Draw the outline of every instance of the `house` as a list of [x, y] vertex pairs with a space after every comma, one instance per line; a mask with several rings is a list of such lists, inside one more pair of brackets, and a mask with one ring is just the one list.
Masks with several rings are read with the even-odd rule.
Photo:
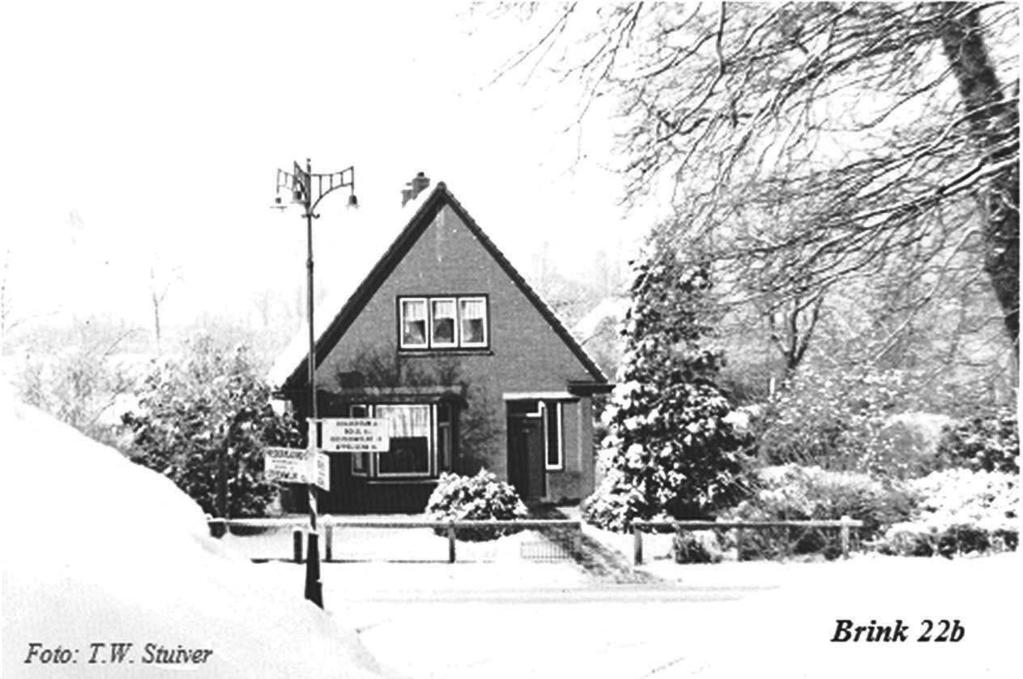
[[[328, 314], [330, 319], [314, 332], [319, 417], [376, 417], [389, 421], [391, 449], [385, 453], [331, 454], [331, 491], [319, 493], [318, 502], [322, 512], [422, 511], [442, 471], [473, 474], [484, 467], [515, 486], [523, 498], [531, 502], [578, 500], [592, 492], [594, 485], [593, 397], [612, 388], [604, 374], [442, 182], [429, 191], [429, 180], [420, 172], [403, 194], [404, 209], [398, 225], [380, 224], [379, 229], [404, 227], [369, 271]], [[308, 416], [307, 350], [282, 357], [272, 374], [280, 394], [291, 401], [299, 418]]]

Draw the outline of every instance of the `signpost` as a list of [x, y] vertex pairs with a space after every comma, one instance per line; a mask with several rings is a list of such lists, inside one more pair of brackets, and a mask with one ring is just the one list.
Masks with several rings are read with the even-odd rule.
[[381, 418], [331, 418], [321, 420], [322, 426], [322, 449], [327, 452], [334, 453], [351, 453], [384, 452], [389, 449], [389, 436], [388, 421]]
[[329, 459], [327, 455], [316, 451], [310, 456], [310, 450], [290, 448], [268, 447], [264, 452], [265, 473], [267, 480], [285, 483], [314, 484], [325, 491], [330, 491], [329, 466]]
[[390, 435], [388, 421], [380, 418], [337, 418], [321, 419], [315, 417], [308, 419], [309, 448], [268, 447], [264, 451], [264, 467], [267, 480], [285, 483], [306, 484], [309, 490], [311, 528], [307, 558], [306, 587], [306, 598], [322, 607], [322, 592], [320, 583], [318, 537], [316, 533], [316, 498], [314, 486], [330, 492], [330, 461], [328, 453], [348, 453], [353, 454], [388, 451], [390, 444]]

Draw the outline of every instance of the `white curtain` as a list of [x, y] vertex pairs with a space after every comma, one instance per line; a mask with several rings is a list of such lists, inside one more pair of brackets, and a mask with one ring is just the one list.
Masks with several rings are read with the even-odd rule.
[[481, 299], [470, 299], [461, 301], [462, 309], [462, 319], [481, 319], [485, 318], [485, 301]]
[[425, 321], [426, 317], [426, 303], [422, 300], [407, 300], [403, 302], [403, 312], [405, 321]]
[[377, 417], [388, 420], [390, 430], [390, 436], [400, 438], [429, 437], [430, 431], [430, 405], [378, 405], [375, 409]]

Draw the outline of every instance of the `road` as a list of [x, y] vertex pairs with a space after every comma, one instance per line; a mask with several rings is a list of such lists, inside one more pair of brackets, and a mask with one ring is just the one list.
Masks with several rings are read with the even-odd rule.
[[[503, 583], [438, 589], [409, 588], [396, 581], [389, 587], [358, 587], [356, 580], [339, 578], [342, 571], [325, 571], [325, 595], [333, 615], [343, 624], [356, 628], [365, 645], [386, 665], [408, 677], [458, 679], [586, 677], [640, 678], [689, 677], [883, 677], [899, 675], [1009, 677], [1019, 671], [1015, 650], [1021, 626], [1016, 613], [1019, 609], [1018, 558], [1013, 557], [967, 560], [889, 560], [790, 566], [764, 565], [762, 583], [751, 582], [757, 569], [688, 569], [682, 581], [657, 585], [606, 585], [584, 581], [558, 587], [516, 586], [514, 576]], [[839, 619], [883, 625], [901, 620], [912, 631], [908, 642], [848, 644], [831, 642]], [[967, 633], [959, 643], [918, 642], [926, 620], [958, 620]]]

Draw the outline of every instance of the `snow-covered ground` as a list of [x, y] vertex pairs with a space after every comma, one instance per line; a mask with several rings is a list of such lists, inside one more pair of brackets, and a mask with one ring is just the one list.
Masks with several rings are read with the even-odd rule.
[[[1017, 676], [1020, 630], [1020, 559], [1016, 554], [974, 559], [855, 558], [842, 562], [794, 564], [762, 563], [680, 566], [657, 556], [666, 550], [653, 539], [647, 544], [648, 570], [666, 579], [663, 585], [614, 586], [596, 581], [568, 562], [535, 563], [519, 558], [522, 544], [535, 538], [528, 532], [487, 545], [459, 545], [461, 561], [447, 565], [445, 541], [425, 531], [357, 539], [341, 530], [335, 537], [336, 555], [364, 544], [373, 560], [323, 564], [325, 613], [300, 599], [303, 567], [279, 561], [251, 565], [247, 549], [262, 550], [260, 539], [210, 539], [200, 509], [165, 479], [10, 399], [0, 402], [3, 589], [2, 677], [148, 677], [176, 670], [200, 677], [377, 677], [376, 657], [402, 675], [442, 679], [519, 677], [768, 677]], [[832, 643], [840, 619], [856, 625], [906, 625], [906, 642]], [[176, 650], [211, 651], [200, 664], [146, 665], [146, 643]], [[937, 638], [943, 619], [964, 631], [959, 641], [918, 641], [930, 620]], [[124, 663], [110, 665], [112, 643], [133, 643]], [[72, 650], [67, 665], [41, 662], [57, 656], [57, 648]], [[390, 562], [379, 562], [379, 549], [401, 545]], [[273, 546], [287, 556], [288, 535]]]
[[[169, 669], [189, 671], [189, 676], [249, 679], [290, 676], [351, 678], [378, 676], [379, 667], [354, 634], [323, 612], [261, 574], [256, 565], [209, 537], [202, 510], [166, 478], [129, 462], [120, 455], [0, 392], [2, 532], [2, 677], [164, 677]], [[161, 646], [175, 660], [187, 655], [188, 663], [159, 664]], [[114, 660], [112, 644], [131, 644], [119, 663]]]

